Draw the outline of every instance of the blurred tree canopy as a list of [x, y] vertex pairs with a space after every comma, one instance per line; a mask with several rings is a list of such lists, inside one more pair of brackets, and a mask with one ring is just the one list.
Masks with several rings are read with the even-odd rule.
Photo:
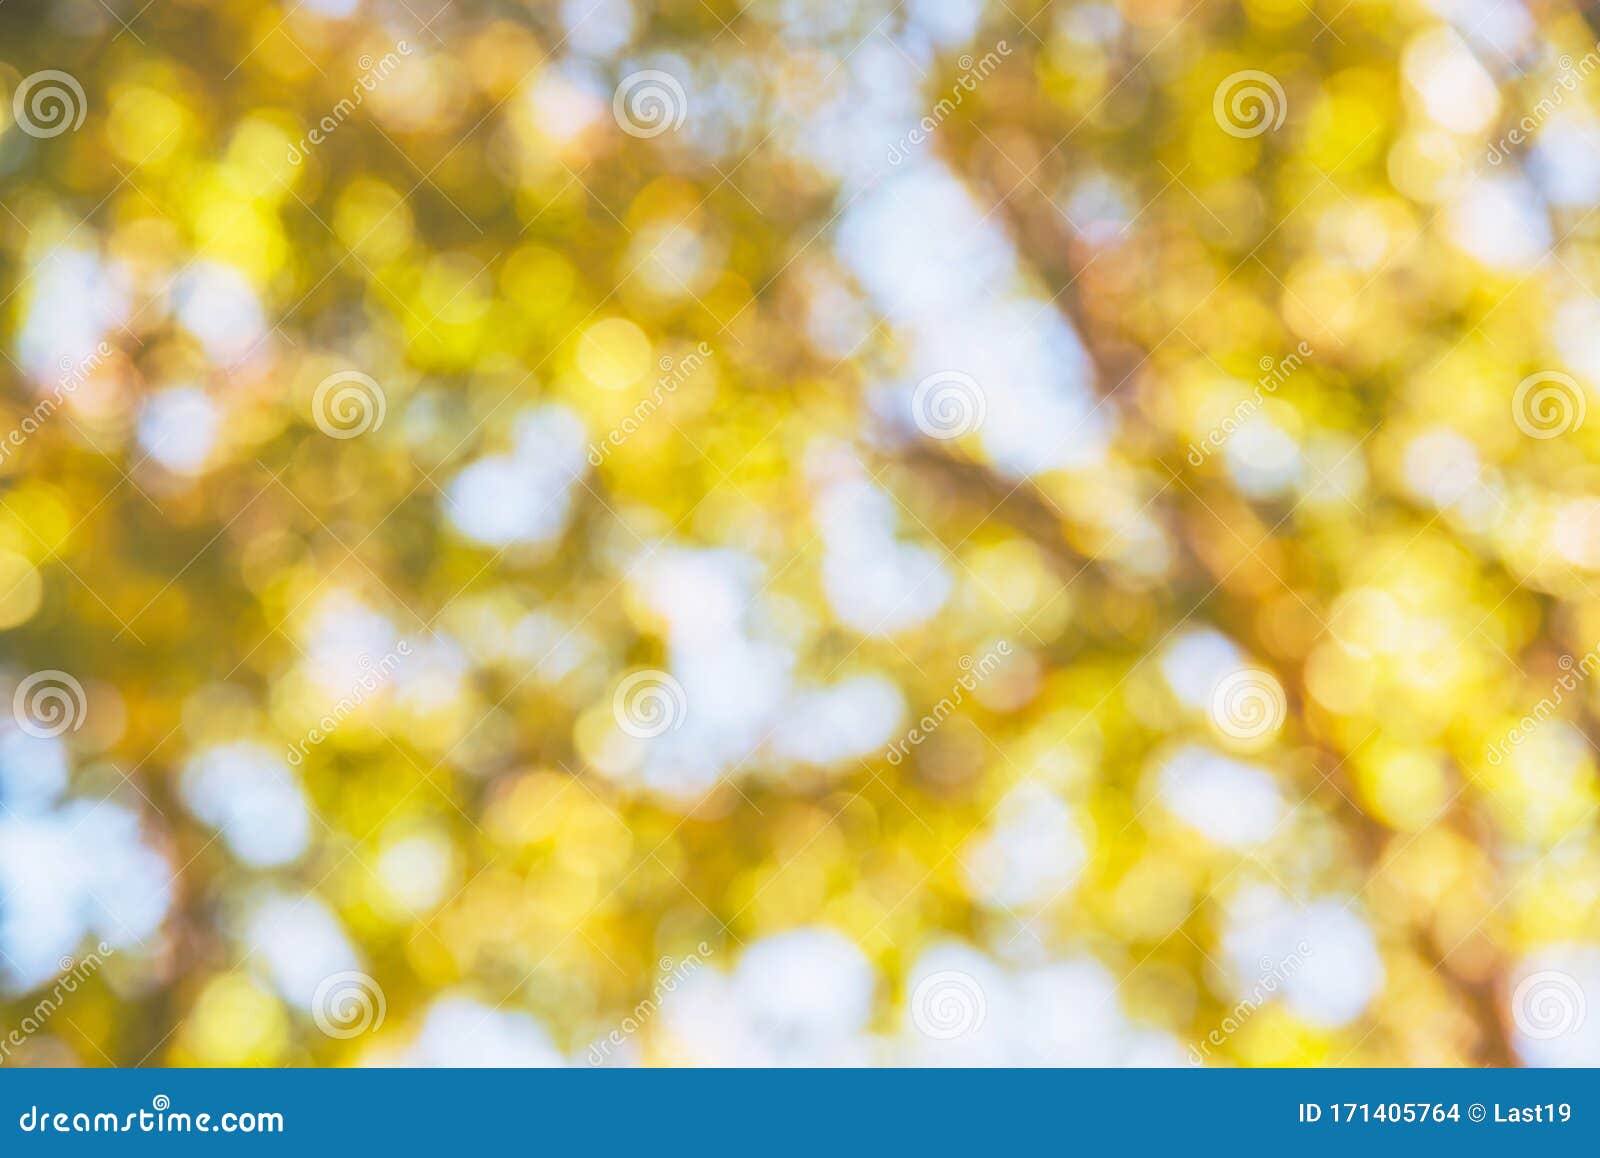
[[1297, 0], [807, 4], [802, 0], [306, 0], [292, 4], [17, 0], [0, 7], [0, 447], [0, 688], [15, 706], [0, 735], [0, 1029], [32, 1023], [6, 1064], [304, 1064], [522, 1062], [620, 1063], [1539, 1064], [1600, 1061], [1600, 1029], [1582, 1011], [1600, 976], [1594, 666], [1600, 666], [1600, 424], [1583, 418], [1600, 374], [1595, 13], [1560, 5]]

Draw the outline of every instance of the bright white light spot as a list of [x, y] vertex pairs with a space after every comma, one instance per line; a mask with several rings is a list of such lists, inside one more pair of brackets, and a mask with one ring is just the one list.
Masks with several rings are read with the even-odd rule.
[[384, 845], [377, 862], [377, 872], [391, 898], [402, 908], [416, 914], [426, 914], [446, 899], [455, 879], [454, 856], [449, 840], [438, 833], [424, 832], [403, 837]]
[[635, 12], [629, 0], [562, 0], [561, 19], [567, 33], [565, 44], [577, 53], [598, 58], [611, 57], [628, 45], [635, 31]]
[[1480, 175], [1466, 184], [1450, 204], [1446, 217], [1450, 238], [1458, 247], [1491, 268], [1527, 272], [1548, 254], [1551, 244], [1550, 227], [1536, 191], [1520, 175]]
[[1296, 485], [1303, 476], [1304, 467], [1298, 444], [1292, 436], [1259, 411], [1250, 417], [1226, 443], [1223, 452], [1230, 473], [1242, 492], [1254, 498], [1266, 499], [1278, 497]]
[[854, 942], [829, 928], [802, 928], [751, 943], [730, 975], [710, 963], [700, 967], [662, 1001], [660, 1016], [667, 1038], [688, 1064], [734, 1066], [800, 1066], [865, 1064], [870, 1058], [865, 1032], [878, 983], [871, 965]]
[[175, 311], [180, 322], [198, 338], [212, 360], [220, 365], [229, 365], [252, 353], [266, 335], [265, 317], [255, 291], [244, 275], [232, 267], [209, 261], [198, 261], [179, 278], [173, 292]]
[[1087, 858], [1087, 849], [1068, 804], [1038, 784], [1026, 783], [1013, 788], [996, 808], [990, 829], [967, 846], [963, 859], [964, 876], [976, 895], [988, 905], [1003, 908], [1035, 907], [1049, 904], [1074, 886]]
[[1455, 431], [1438, 427], [1419, 435], [1407, 444], [1404, 455], [1404, 473], [1407, 486], [1413, 494], [1439, 508], [1447, 507], [1461, 498], [1479, 483], [1479, 459], [1473, 443]]
[[1489, 127], [1499, 109], [1500, 99], [1494, 80], [1459, 37], [1450, 29], [1436, 28], [1416, 37], [1406, 49], [1403, 60], [1403, 70], [1407, 79], [1422, 97], [1428, 113], [1436, 122], [1457, 133], [1475, 134]]
[[1182, 632], [1162, 653], [1160, 667], [1165, 680], [1180, 700], [1190, 708], [1203, 709], [1208, 706], [1219, 679], [1240, 667], [1244, 660], [1244, 655], [1232, 640], [1214, 629], [1204, 628]]
[[514, 453], [487, 456], [461, 470], [449, 484], [443, 506], [451, 523], [466, 536], [493, 547], [544, 543], [558, 536], [568, 522], [574, 484], [587, 468], [583, 422], [568, 408], [550, 404], [525, 413], [518, 421]]
[[309, 838], [310, 821], [301, 787], [279, 755], [257, 744], [241, 742], [208, 749], [189, 759], [180, 782], [185, 803], [198, 818], [218, 828], [226, 844], [241, 861], [254, 866], [282, 865], [297, 859], [306, 848]]
[[315, 895], [291, 896], [274, 890], [257, 901], [248, 918], [244, 938], [250, 950], [252, 963], [262, 965], [286, 1003], [300, 1010], [310, 1012], [318, 985], [332, 973], [360, 969], [361, 962], [336, 915]]
[[206, 393], [198, 387], [181, 387], [157, 392], [147, 400], [140, 415], [138, 426], [139, 442], [145, 453], [168, 469], [179, 474], [197, 474], [204, 468], [212, 452], [221, 420], [216, 407]]
[[405, 1066], [440, 1068], [553, 1067], [565, 1065], [565, 1060], [545, 1029], [531, 1014], [490, 1006], [466, 996], [448, 995], [437, 999], [428, 1009], [417, 1037], [397, 1059], [378, 1059]]
[[1161, 799], [1172, 812], [1215, 843], [1231, 848], [1244, 848], [1261, 843], [1274, 834], [1285, 813], [1285, 803], [1270, 775], [1262, 769], [1195, 746], [1185, 746], [1167, 759], [1158, 773], [1157, 784]]
[[[1341, 900], [1323, 899], [1302, 907], [1268, 887], [1254, 886], [1239, 893], [1229, 905], [1224, 946], [1238, 993], [1247, 992], [1264, 974], [1282, 975], [1282, 998], [1297, 1016], [1311, 1024], [1328, 1028], [1342, 1027], [1361, 1015], [1383, 987], [1385, 973], [1374, 935], [1365, 920]], [[1282, 964], [1292, 958], [1297, 962], [1291, 972]]]

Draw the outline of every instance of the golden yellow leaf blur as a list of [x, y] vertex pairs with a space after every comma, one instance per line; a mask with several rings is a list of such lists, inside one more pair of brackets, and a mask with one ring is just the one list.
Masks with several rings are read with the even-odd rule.
[[[1600, 350], [1597, 17], [1576, 4], [1478, 9], [1335, 0], [709, 4], [275, 1], [251, 5], [0, 5], [0, 704], [0, 1065], [1597, 1065], [1600, 939]], [[83, 962], [95, 968], [19, 1046], [4, 1036]]]

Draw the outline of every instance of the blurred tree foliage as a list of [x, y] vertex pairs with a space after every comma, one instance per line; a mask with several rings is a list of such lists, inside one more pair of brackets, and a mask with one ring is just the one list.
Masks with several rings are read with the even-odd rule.
[[[1594, 38], [1577, 9], [1530, 5], [1523, 53], [1486, 46], [1417, 4], [1278, 1], [988, 5], [970, 43], [1010, 49], [923, 145], [1016, 251], [1019, 284], [1079, 336], [1110, 438], [1080, 465], [1016, 472], [974, 438], [924, 439], [882, 418], [880, 387], [912, 363], [902, 334], [835, 247], [842, 221], [885, 180], [817, 162], [819, 114], [867, 86], [853, 52], [905, 48], [927, 109], [960, 83], [964, 48], [917, 41], [914, 11], [697, 0], [637, 5], [618, 49], [580, 53], [571, 4], [370, 2], [345, 15], [293, 3], [24, 4], [0, 5], [0, 210], [6, 428], [16, 427], [56, 378], [50, 319], [78, 327], [87, 308], [50, 275], [64, 252], [92, 254], [110, 359], [0, 467], [3, 657], [13, 676], [56, 668], [84, 681], [90, 710], [71, 745], [73, 795], [129, 806], [172, 872], [172, 906], [155, 935], [117, 957], [34, 1046], [36, 1060], [345, 1064], [369, 1043], [327, 1037], [256, 983], [238, 929], [265, 884], [321, 898], [382, 984], [394, 1032], [439, 993], [463, 988], [537, 1016], [574, 1055], [650, 990], [658, 958], [704, 939], [726, 957], [782, 929], [825, 924], [852, 938], [880, 975], [872, 1026], [892, 1030], [918, 954], [945, 936], [1024, 962], [1082, 949], [1109, 968], [1131, 1021], [1197, 1042], [1230, 1014], [1228, 900], [1248, 882], [1359, 912], [1381, 956], [1382, 982], [1357, 1015], [1326, 1025], [1273, 1002], [1208, 1055], [1216, 1063], [1504, 1063], [1517, 1060], [1509, 1004], [1522, 960], [1597, 929], [1594, 765], [1588, 685], [1502, 763], [1486, 755], [1600, 639], [1594, 424], [1531, 439], [1511, 420], [1513, 388], [1540, 369], [1586, 377], [1551, 318], [1593, 292], [1594, 207], [1555, 196], [1530, 149], [1486, 170], [1481, 151], [1540, 100], [1557, 54], [1583, 55]], [[667, 546], [748, 552], [802, 677], [885, 672], [905, 698], [898, 738], [999, 638], [1024, 659], [897, 763], [878, 753], [814, 765], [757, 750], [692, 797], [652, 792], [603, 769], [617, 678], [673, 664], [670, 628], [636, 568]], [[242, 862], [184, 797], [184, 768], [210, 744], [291, 744], [338, 693], [308, 691], [319, 607], [339, 593], [387, 616], [404, 638], [460, 645], [457, 676], [334, 732], [295, 771], [313, 817], [307, 852], [270, 872]], [[472, 462], [510, 453], [529, 408], [554, 402], [581, 416], [591, 445], [637, 411], [657, 363], [704, 344], [710, 362], [571, 490], [557, 535], [495, 545], [461, 533], [455, 481]], [[900, 539], [930, 549], [955, 586], [939, 613], [903, 631], [859, 631], [831, 603], [818, 461], [841, 448], [891, 501]], [[1037, 782], [1070, 804], [1086, 861], [1072, 885], [1026, 905], [986, 901], [963, 866], [1016, 785]], [[1212, 627], [1282, 682], [1288, 717], [1265, 750], [1233, 751], [1163, 677], [1163, 655], [1197, 627]], [[1251, 848], [1199, 836], [1158, 801], [1154, 768], [1184, 736], [1269, 769], [1286, 817]], [[620, 131], [610, 100], [626, 74], [651, 65], [691, 75], [684, 128], [652, 137]], [[84, 126], [46, 139], [20, 131], [9, 97], [39, 69], [70, 72], [86, 93]], [[381, 385], [384, 421], [357, 438], [328, 437], [314, 421], [318, 383], [352, 367]], [[209, 400], [172, 421], [214, 429], [195, 469], [173, 469], [139, 433], [152, 396], [181, 385]], [[447, 848], [450, 888], [415, 912], [384, 878], [385, 849], [414, 831]], [[1220, 128], [1217, 88], [1243, 69], [1274, 77], [1288, 113], [1282, 127], [1247, 136]], [[1489, 75], [1495, 107], [1475, 125], [1444, 124], [1425, 90], [1440, 34], [1453, 67]], [[1259, 405], [1271, 437], [1188, 456], [1301, 343], [1311, 352]], [[1535, 260], [1500, 260], [1471, 239], [1523, 230], [1530, 213], [1548, 234]], [[1474, 180], [1527, 188], [1523, 216], [1472, 215]], [[530, 656], [510, 634], [532, 612], [558, 627]], [[349, 112], [333, 112], [390, 53], [398, 62]], [[251, 291], [241, 306], [210, 272], [232, 269]], [[854, 328], [840, 345], [817, 340], [821, 315]], [[556, 679], [543, 660], [569, 642], [579, 658]], [[35, 1007], [37, 988], [13, 992], [12, 1022]], [[646, 1060], [679, 1061], [669, 1041], [652, 1039]]]

